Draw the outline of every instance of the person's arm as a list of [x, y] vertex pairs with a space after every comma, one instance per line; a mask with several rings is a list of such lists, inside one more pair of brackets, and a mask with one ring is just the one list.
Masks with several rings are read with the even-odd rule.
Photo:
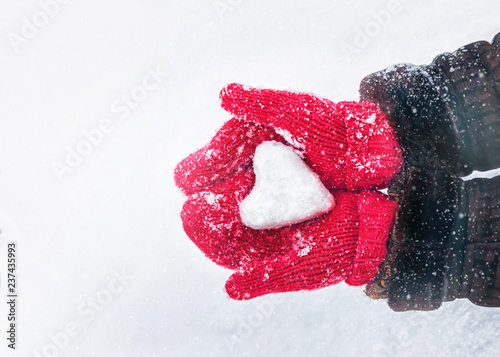
[[469, 44], [452, 53], [445, 53], [437, 56], [430, 65], [420, 65], [400, 64], [372, 74], [363, 79], [360, 86], [361, 100], [372, 100], [384, 111], [394, 127], [403, 149], [406, 166], [427, 168], [431, 169], [442, 168], [461, 176], [466, 176], [474, 170], [484, 171], [500, 167], [500, 34], [494, 37], [493, 43], [482, 41]]

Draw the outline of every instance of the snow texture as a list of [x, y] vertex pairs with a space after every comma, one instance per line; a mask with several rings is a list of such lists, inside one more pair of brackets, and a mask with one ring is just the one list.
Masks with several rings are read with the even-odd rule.
[[322, 183], [319, 178], [292, 148], [277, 142], [270, 141], [260, 144], [256, 149], [253, 161], [253, 167], [256, 177], [254, 186], [251, 192], [240, 204], [240, 214], [243, 224], [255, 229], [265, 229], [278, 228], [292, 224], [299, 223], [311, 219], [332, 209], [334, 205], [334, 198]]
[[[479, 308], [467, 301], [448, 302], [437, 312], [392, 313], [385, 302], [368, 299], [361, 289], [340, 284], [315, 291], [271, 295], [243, 302], [230, 300], [222, 287], [232, 272], [208, 260], [184, 233], [179, 215], [185, 198], [174, 185], [172, 171], [179, 161], [206, 143], [229, 116], [220, 107], [218, 93], [227, 83], [238, 82], [253, 86], [309, 92], [337, 101], [358, 99], [359, 81], [367, 75], [397, 63], [427, 64], [439, 53], [452, 51], [472, 41], [491, 40], [499, 30], [500, 1], [496, 0], [416, 1], [361, 1], [287, 0], [147, 1], [125, 0], [118, 2], [92, 0], [84, 1], [0, 1], [0, 22], [3, 26], [0, 56], [0, 230], [0, 329], [3, 333], [0, 356], [49, 357], [128, 356], [285, 356], [442, 357], [497, 356], [500, 350], [500, 309]], [[7, 349], [7, 264], [6, 243], [11, 240], [19, 241], [19, 336], [16, 352]], [[69, 146], [87, 154], [79, 163], [74, 156], [62, 183], [56, 178], [51, 166], [54, 161], [66, 164]], [[10, 32], [20, 35], [24, 26], [28, 36], [15, 53], [7, 37]], [[147, 66], [168, 74], [155, 81], [147, 76]], [[95, 131], [106, 118], [112, 123], [102, 138]], [[40, 4], [50, 4], [52, 16], [43, 15]], [[343, 43], [354, 49], [349, 59], [343, 54]], [[24, 22], [36, 16], [38, 32]], [[95, 143], [91, 153], [85, 143], [89, 134]], [[226, 6], [223, 13], [215, 11], [214, 4]], [[114, 274], [123, 278], [122, 269], [129, 275], [119, 283]], [[395, 3], [399, 11], [387, 13]]]

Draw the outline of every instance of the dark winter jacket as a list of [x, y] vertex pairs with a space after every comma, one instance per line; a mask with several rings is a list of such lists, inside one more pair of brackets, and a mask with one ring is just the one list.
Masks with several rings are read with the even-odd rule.
[[429, 65], [416, 66], [406, 64], [394, 66], [363, 78], [360, 88], [361, 99], [374, 101], [384, 110], [394, 127], [404, 153], [404, 167], [389, 187], [389, 194], [399, 202], [399, 208], [396, 223], [388, 244], [389, 253], [376, 280], [366, 288], [371, 297], [386, 297], [391, 308], [396, 311], [415, 310], [432, 310], [438, 308], [442, 302], [464, 297], [481, 306], [500, 307], [500, 178], [466, 180], [460, 179], [475, 170], [484, 171], [500, 168], [500, 32], [491, 43], [482, 41], [467, 45], [454, 52], [440, 55]]

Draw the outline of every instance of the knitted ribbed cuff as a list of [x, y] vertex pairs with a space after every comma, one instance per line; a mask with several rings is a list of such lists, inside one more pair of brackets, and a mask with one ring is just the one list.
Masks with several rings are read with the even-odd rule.
[[386, 257], [387, 252], [386, 243], [393, 226], [398, 207], [397, 203], [381, 193], [375, 192], [366, 192], [360, 194], [358, 199], [359, 219], [359, 236], [351, 273], [346, 280], [346, 284], [357, 286], [369, 283], [373, 280], [378, 273], [380, 267]]

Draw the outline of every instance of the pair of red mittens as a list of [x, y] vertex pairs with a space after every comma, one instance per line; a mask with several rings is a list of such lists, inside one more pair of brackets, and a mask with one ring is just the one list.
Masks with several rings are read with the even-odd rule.
[[[372, 281], [386, 255], [386, 242], [395, 220], [397, 204], [375, 189], [386, 187], [399, 170], [402, 162], [401, 152], [394, 133], [383, 113], [371, 102], [343, 102], [337, 103], [309, 94], [250, 88], [232, 83], [223, 89], [220, 96], [223, 108], [234, 115], [216, 134], [211, 142], [179, 163], [175, 170], [175, 183], [188, 197], [181, 213], [184, 229], [193, 242], [213, 261], [236, 271], [225, 284], [229, 296], [235, 299], [248, 299], [269, 293], [315, 289], [344, 281], [351, 285], [362, 285]], [[257, 146], [266, 141], [278, 141], [300, 149], [305, 161], [335, 198], [335, 207], [331, 211], [311, 220], [277, 229], [255, 230], [242, 224], [239, 212], [239, 203], [250, 193], [255, 181], [252, 165], [252, 158]]]

